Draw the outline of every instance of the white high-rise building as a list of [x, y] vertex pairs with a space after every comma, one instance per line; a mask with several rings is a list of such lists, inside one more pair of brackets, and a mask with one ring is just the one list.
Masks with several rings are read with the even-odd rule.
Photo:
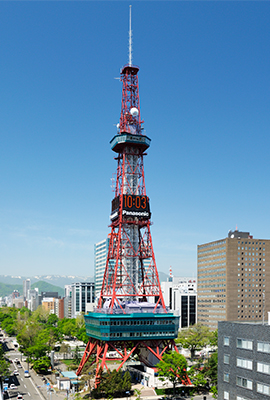
[[108, 234], [108, 237], [104, 240], [99, 242], [94, 245], [94, 276], [95, 290], [95, 294], [96, 302], [98, 301], [102, 286], [104, 273], [105, 270], [108, 251], [109, 245], [109, 241], [110, 239]]
[[82, 313], [85, 314], [88, 312], [93, 311], [94, 307], [95, 294], [94, 293], [94, 282], [80, 282], [78, 283], [73, 283], [71, 286], [71, 317], [74, 318]]
[[196, 278], [186, 277], [171, 277], [165, 282], [161, 282], [161, 287], [165, 303], [171, 310], [180, 315], [180, 319], [179, 328], [185, 328], [195, 324], [197, 321], [197, 283]]
[[29, 279], [27, 279], [23, 281], [23, 300], [26, 301], [28, 296], [28, 290], [32, 289], [31, 288], [31, 280]]
[[64, 306], [64, 317], [67, 318], [72, 318], [72, 285], [65, 285], [65, 289]]

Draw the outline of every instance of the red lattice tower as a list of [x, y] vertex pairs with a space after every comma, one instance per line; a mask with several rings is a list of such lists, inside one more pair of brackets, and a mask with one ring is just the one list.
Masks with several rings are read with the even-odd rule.
[[[139, 67], [132, 65], [131, 50], [131, 18], [130, 20], [130, 41], [129, 64], [123, 67], [121, 71], [122, 93], [121, 114], [117, 133], [110, 142], [112, 150], [116, 153], [117, 167], [115, 187], [110, 218], [111, 222], [111, 229], [108, 253], [102, 286], [97, 309], [85, 315], [86, 332], [89, 340], [77, 372], [78, 376], [91, 356], [96, 356], [92, 363], [96, 363], [96, 386], [99, 381], [99, 371], [108, 368], [107, 361], [108, 352], [112, 350], [120, 361], [118, 371], [128, 359], [136, 355], [142, 364], [151, 367], [161, 360], [164, 353], [173, 350], [178, 351], [174, 341], [178, 334], [179, 316], [174, 315], [165, 305], [162, 293], [154, 253], [150, 229], [151, 217], [149, 199], [146, 193], [144, 166], [143, 160], [151, 141], [143, 132], [140, 108], [138, 75]], [[183, 384], [191, 384], [187, 376]]]
[[122, 301], [137, 301], [142, 302], [149, 301], [155, 302], [156, 306], [161, 305], [165, 310], [165, 306], [162, 294], [155, 260], [150, 229], [150, 210], [149, 199], [146, 194], [143, 157], [146, 155], [145, 150], [150, 146], [150, 139], [142, 133], [142, 123], [140, 113], [140, 107], [138, 81], [137, 74], [140, 68], [127, 64], [121, 71], [122, 91], [122, 102], [119, 132], [111, 141], [112, 148], [117, 154], [117, 169], [115, 191], [115, 196], [112, 202], [111, 225], [111, 230], [108, 256], [98, 308], [103, 308], [104, 303], [112, 309], [116, 306], [121, 308]]

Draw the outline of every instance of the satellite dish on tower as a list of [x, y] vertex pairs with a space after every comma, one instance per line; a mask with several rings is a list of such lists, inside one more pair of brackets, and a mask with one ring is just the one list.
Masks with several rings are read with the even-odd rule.
[[130, 111], [130, 114], [134, 117], [138, 116], [139, 112], [139, 111], [136, 107], [132, 107]]

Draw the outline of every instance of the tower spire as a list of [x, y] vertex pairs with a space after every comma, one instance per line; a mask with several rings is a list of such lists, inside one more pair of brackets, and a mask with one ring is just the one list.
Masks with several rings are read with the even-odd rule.
[[132, 7], [130, 4], [129, 9], [129, 66], [133, 65], [132, 64], [132, 37], [131, 20], [131, 11]]

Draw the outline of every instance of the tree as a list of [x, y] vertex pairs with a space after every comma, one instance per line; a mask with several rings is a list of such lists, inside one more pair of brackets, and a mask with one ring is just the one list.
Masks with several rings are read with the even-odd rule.
[[218, 345], [218, 330], [216, 330], [210, 333], [209, 342], [212, 347], [217, 347]]
[[100, 382], [97, 388], [92, 391], [92, 395], [96, 398], [96, 397], [100, 397], [113, 398], [120, 397], [126, 394], [126, 392], [131, 390], [131, 381], [130, 376], [127, 370], [124, 375], [122, 371], [113, 370], [113, 371], [108, 370], [107, 374], [102, 372], [104, 371], [100, 371], [99, 378], [98, 378]]
[[55, 326], [57, 325], [59, 318], [54, 314], [50, 314], [48, 318], [47, 324]]
[[208, 378], [210, 386], [215, 386], [217, 385], [217, 381], [218, 363], [218, 353], [216, 352], [214, 353], [213, 353], [209, 359], [205, 364], [202, 372], [203, 372], [205, 377]]
[[48, 370], [51, 366], [51, 362], [49, 358], [50, 357], [44, 356], [38, 359], [33, 362], [33, 369], [38, 373], [43, 374], [47, 373]]
[[217, 351], [211, 355], [208, 361], [202, 366], [202, 360], [200, 360], [194, 365], [193, 365], [189, 371], [189, 375], [192, 380], [193, 385], [196, 387], [198, 391], [202, 389], [207, 389], [215, 387], [217, 384], [217, 372], [218, 362]]
[[0, 383], [3, 378], [3, 377], [7, 377], [10, 376], [9, 364], [2, 356], [0, 359]]
[[75, 319], [71, 319], [65, 318], [64, 319], [58, 322], [58, 327], [61, 333], [66, 336], [71, 337], [75, 336], [76, 334], [76, 324]]
[[209, 328], [201, 324], [196, 324], [186, 330], [182, 330], [178, 335], [178, 340], [177, 338], [176, 343], [178, 343], [184, 348], [186, 348], [190, 350], [191, 354], [191, 359], [193, 359], [195, 354], [195, 351], [199, 351], [209, 343], [209, 339], [211, 334]]
[[173, 393], [175, 396], [175, 388], [177, 383], [181, 383], [186, 380], [187, 374], [187, 362], [184, 356], [176, 352], [171, 352], [164, 355], [162, 359], [156, 366], [158, 370], [158, 374], [161, 378], [160, 379], [164, 382], [167, 378], [173, 385]]

